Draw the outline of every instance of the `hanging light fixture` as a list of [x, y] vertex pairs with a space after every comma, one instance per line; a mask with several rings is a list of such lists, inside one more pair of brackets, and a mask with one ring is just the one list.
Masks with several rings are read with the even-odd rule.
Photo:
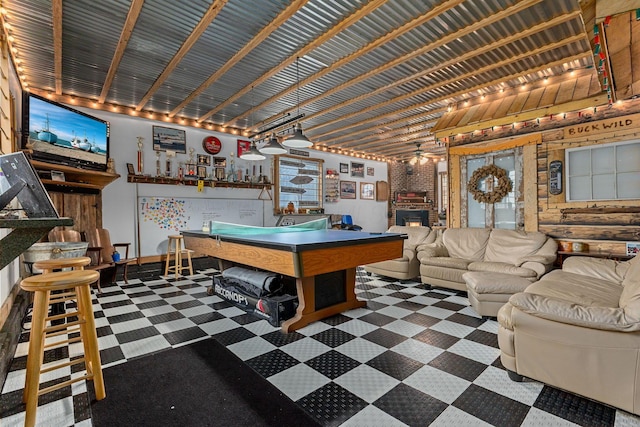
[[265, 155], [259, 152], [256, 146], [254, 141], [251, 141], [250, 148], [249, 150], [244, 152], [244, 153], [239, 157], [244, 160], [257, 161], [266, 159]]
[[258, 149], [259, 152], [265, 154], [272, 154], [274, 155], [287, 153], [287, 151], [278, 141], [276, 137], [275, 133], [271, 133], [271, 136], [265, 141], [267, 142]]
[[[283, 141], [283, 145], [287, 147], [298, 148], [306, 148], [310, 147], [314, 144], [303, 134], [302, 129], [300, 122], [298, 122], [294, 128], [294, 134], [288, 138]], [[299, 57], [297, 57], [296, 60], [297, 92], [297, 103], [298, 117], [300, 114], [300, 93], [299, 62]]]
[[[250, 149], [242, 154], [240, 157], [242, 160], [256, 161], [267, 159], [264, 155], [258, 151], [255, 141], [251, 140], [250, 145]], [[253, 110], [254, 101], [253, 96], [253, 86], [251, 89], [251, 109]], [[253, 111], [250, 116], [251, 120], [251, 128], [253, 125]]]

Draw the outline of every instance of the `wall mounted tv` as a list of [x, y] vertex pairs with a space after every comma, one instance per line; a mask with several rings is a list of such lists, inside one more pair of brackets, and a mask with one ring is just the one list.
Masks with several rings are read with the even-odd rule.
[[22, 149], [32, 149], [32, 159], [84, 169], [106, 171], [109, 154], [109, 139], [110, 131], [109, 122], [31, 93], [23, 93]]

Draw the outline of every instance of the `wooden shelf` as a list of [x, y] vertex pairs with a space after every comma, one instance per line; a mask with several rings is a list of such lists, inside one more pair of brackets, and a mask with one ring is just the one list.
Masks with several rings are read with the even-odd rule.
[[41, 179], [44, 185], [48, 187], [69, 187], [93, 189], [102, 190], [104, 187], [120, 177], [120, 174], [76, 168], [62, 165], [53, 164], [35, 160], [29, 160], [37, 171], [60, 171], [64, 173], [65, 177], [65, 181], [56, 181], [49, 179]]
[[[139, 175], [130, 175], [127, 176], [127, 181], [131, 183], [161, 184], [168, 185], [173, 185], [198, 186], [198, 179], [182, 179], [166, 177], [158, 177]], [[271, 189], [272, 184], [244, 182], [232, 182], [208, 180], [204, 180], [204, 186], [214, 188], [231, 188], [254, 189]]]

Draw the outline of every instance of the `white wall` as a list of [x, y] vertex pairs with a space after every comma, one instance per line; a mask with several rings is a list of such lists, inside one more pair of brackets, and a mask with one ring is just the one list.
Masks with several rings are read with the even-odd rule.
[[[228, 199], [258, 199], [261, 190], [253, 189], [221, 188], [206, 188], [199, 194], [195, 186], [180, 186], [157, 184], [135, 184], [127, 182], [127, 163], [137, 164], [137, 136], [144, 137], [144, 173], [155, 175], [155, 163], [156, 157], [152, 147], [152, 126], [156, 125], [185, 130], [187, 145], [187, 154], [178, 154], [172, 165], [176, 171], [178, 161], [186, 161], [188, 157], [188, 149], [193, 146], [196, 154], [206, 154], [202, 147], [202, 140], [207, 136], [213, 135], [218, 137], [222, 144], [222, 151], [215, 156], [230, 158], [230, 152], [236, 153], [238, 135], [234, 135], [127, 116], [103, 111], [73, 107], [109, 121], [111, 126], [110, 147], [110, 157], [114, 158], [117, 172], [121, 177], [103, 189], [103, 226], [110, 230], [112, 241], [134, 243], [133, 253], [137, 253], [137, 221], [136, 202], [138, 196], [193, 197]], [[387, 203], [373, 200], [360, 200], [359, 196], [354, 200], [341, 200], [337, 203], [324, 203], [325, 213], [334, 214], [351, 214], [355, 224], [362, 226], [365, 231], [380, 232], [387, 230]], [[358, 190], [360, 182], [387, 181], [387, 163], [350, 157], [313, 150], [309, 150], [310, 157], [324, 159], [324, 167], [339, 170], [339, 164], [356, 161], [374, 169], [375, 175], [362, 178], [353, 178], [346, 174], [339, 175], [342, 180], [356, 181]], [[277, 219], [273, 214], [273, 202], [266, 202], [264, 206], [264, 226], [274, 226]], [[263, 165], [263, 173], [270, 177], [272, 157], [268, 156], [265, 160], [256, 163]], [[236, 158], [236, 167], [251, 168], [252, 162], [241, 160]], [[166, 154], [162, 153], [161, 158], [164, 164]]]

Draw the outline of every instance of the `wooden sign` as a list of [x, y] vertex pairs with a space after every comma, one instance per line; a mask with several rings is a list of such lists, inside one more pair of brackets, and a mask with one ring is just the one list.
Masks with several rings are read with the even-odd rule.
[[633, 115], [608, 119], [585, 123], [569, 126], [564, 128], [564, 138], [567, 139], [603, 133], [609, 133], [613, 131], [620, 130], [620, 131], [635, 128], [640, 124], [640, 114], [635, 114]]

